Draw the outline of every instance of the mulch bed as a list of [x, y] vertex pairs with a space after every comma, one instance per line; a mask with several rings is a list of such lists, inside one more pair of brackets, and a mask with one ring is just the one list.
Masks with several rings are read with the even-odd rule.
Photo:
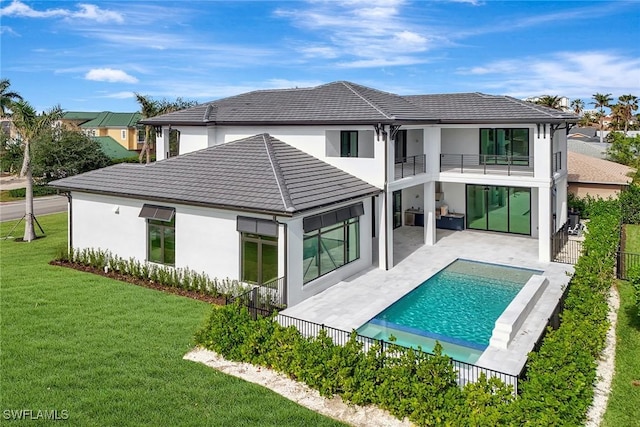
[[225, 305], [225, 298], [221, 296], [212, 296], [193, 291], [170, 287], [153, 282], [126, 275], [113, 271], [104, 272], [104, 270], [76, 263], [56, 260], [49, 262], [50, 265], [60, 266], [94, 274], [135, 285], [157, 290], [164, 292], [194, 299], [217, 305]]

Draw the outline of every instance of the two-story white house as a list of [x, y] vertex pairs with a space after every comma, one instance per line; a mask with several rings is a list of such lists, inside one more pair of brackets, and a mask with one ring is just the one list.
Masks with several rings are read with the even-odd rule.
[[[76, 248], [90, 247], [107, 249], [123, 257], [204, 271], [210, 275], [260, 283], [276, 280], [286, 289], [288, 305], [293, 305], [373, 265], [386, 270], [394, 267], [394, 229], [409, 225], [422, 232], [424, 245], [437, 245], [436, 228], [476, 230], [537, 238], [540, 261], [551, 261], [551, 237], [567, 220], [567, 130], [578, 120], [576, 116], [509, 97], [477, 93], [401, 96], [342, 81], [311, 88], [253, 91], [142, 121], [156, 127], [157, 162], [150, 165], [118, 165], [53, 182], [55, 186], [70, 193], [70, 243]], [[179, 130], [179, 156], [167, 159], [169, 129]]]

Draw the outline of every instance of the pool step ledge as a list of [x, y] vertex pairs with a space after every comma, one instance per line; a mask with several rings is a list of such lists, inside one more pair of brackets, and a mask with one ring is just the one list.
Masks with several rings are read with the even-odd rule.
[[529, 314], [547, 287], [549, 282], [544, 276], [534, 275], [529, 280], [516, 296], [503, 313], [496, 321], [489, 344], [490, 347], [494, 347], [502, 349], [506, 349], [518, 332]]

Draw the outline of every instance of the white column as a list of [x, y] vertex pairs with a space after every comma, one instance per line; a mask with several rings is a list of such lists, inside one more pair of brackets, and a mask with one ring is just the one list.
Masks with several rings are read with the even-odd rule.
[[435, 181], [430, 181], [423, 184], [424, 192], [423, 196], [424, 198], [424, 239], [425, 245], [431, 246], [436, 244], [436, 231], [435, 210], [436, 206], [435, 199]]
[[551, 243], [552, 229], [551, 206], [551, 193], [552, 189], [549, 187], [542, 187], [538, 189], [538, 231], [539, 253], [539, 261], [544, 262], [551, 262]]
[[169, 157], [169, 136], [170, 132], [168, 127], [163, 127], [161, 135], [156, 135], [155, 144], [156, 157], [156, 161], [163, 160]]
[[533, 140], [534, 174], [535, 178], [551, 178], [553, 175], [553, 171], [551, 162], [552, 156], [552, 150], [550, 136], [550, 124], [538, 124], [533, 127], [533, 132], [534, 136]]

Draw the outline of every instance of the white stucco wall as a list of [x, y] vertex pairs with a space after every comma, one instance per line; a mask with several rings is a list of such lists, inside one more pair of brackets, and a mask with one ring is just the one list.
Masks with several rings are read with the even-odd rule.
[[71, 219], [72, 241], [74, 249], [90, 248], [108, 250], [121, 257], [128, 258], [132, 257], [143, 261], [146, 256], [146, 224], [145, 219], [137, 217], [143, 204], [136, 200], [118, 197], [102, 196], [84, 193], [72, 192], [72, 198]]
[[[92, 248], [106, 250], [123, 258], [134, 258], [142, 262], [147, 259], [147, 220], [138, 217], [144, 203], [175, 208], [175, 234], [176, 238], [175, 257], [175, 267], [190, 269], [208, 274], [212, 278], [240, 279], [241, 247], [240, 233], [236, 231], [237, 215], [266, 219], [274, 219], [268, 216], [177, 204], [171, 204], [109, 196], [72, 192], [72, 240], [75, 249]], [[371, 197], [363, 200], [365, 212], [360, 218], [360, 258], [303, 286], [303, 217], [312, 215], [356, 203], [356, 200], [327, 209], [310, 212], [295, 218], [279, 218], [279, 276], [287, 275], [289, 304], [292, 305], [328, 288], [342, 280], [371, 266], [372, 262]], [[290, 256], [285, 261], [285, 247]]]
[[192, 126], [188, 127], [176, 127], [180, 132], [179, 154], [183, 154], [207, 148], [209, 144], [208, 132], [206, 127], [201, 127]]

